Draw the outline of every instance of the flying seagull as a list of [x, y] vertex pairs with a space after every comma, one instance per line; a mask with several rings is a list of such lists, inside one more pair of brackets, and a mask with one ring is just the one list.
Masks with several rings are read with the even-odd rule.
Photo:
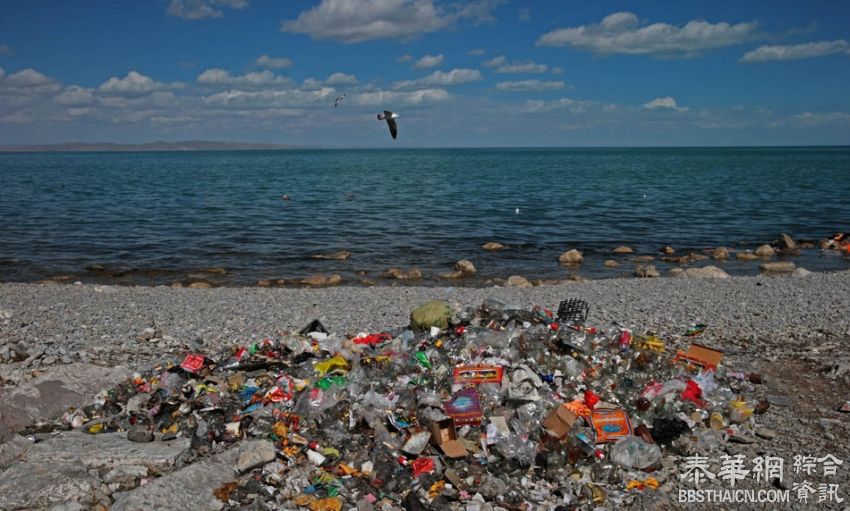
[[395, 119], [401, 116], [391, 111], [385, 110], [383, 114], [377, 114], [377, 120], [386, 120], [393, 140], [397, 138], [397, 124]]
[[337, 107], [340, 102], [347, 96], [347, 93], [340, 94], [342, 95], [337, 96], [334, 102], [334, 107]]

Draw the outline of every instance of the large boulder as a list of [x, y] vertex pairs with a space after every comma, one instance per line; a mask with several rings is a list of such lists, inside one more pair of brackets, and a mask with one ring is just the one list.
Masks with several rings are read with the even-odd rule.
[[786, 233], [782, 233], [777, 244], [777, 247], [784, 252], [791, 251], [795, 251], [799, 248], [796, 242]]
[[736, 252], [736, 259], [744, 261], [749, 261], [758, 260], [759, 256], [751, 252]]
[[133, 373], [123, 366], [103, 367], [91, 364], [76, 363], [59, 366], [33, 380], [10, 391], [0, 394], [0, 444], [13, 437], [14, 433], [37, 421], [53, 419], [63, 413], [70, 407], [83, 405], [89, 403], [90, 399], [102, 389], [111, 387], [130, 377]]
[[563, 253], [559, 257], [559, 262], [566, 264], [580, 264], [583, 260], [583, 256], [581, 252], [576, 249], [572, 249]]

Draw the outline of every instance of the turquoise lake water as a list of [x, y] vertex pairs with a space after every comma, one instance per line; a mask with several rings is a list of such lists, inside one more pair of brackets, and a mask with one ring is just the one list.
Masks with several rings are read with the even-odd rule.
[[[665, 244], [682, 251], [700, 251], [720, 245], [738, 249], [754, 248], [786, 231], [796, 239], [821, 239], [850, 228], [850, 147], [833, 148], [562, 149], [293, 150], [261, 152], [78, 153], [0, 154], [0, 281], [32, 281], [62, 275], [89, 282], [160, 284], [189, 280], [202, 268], [223, 267], [227, 275], [209, 275], [210, 281], [228, 285], [251, 284], [263, 278], [296, 278], [318, 273], [338, 273], [352, 285], [366, 278], [387, 284], [378, 274], [390, 267], [419, 267], [430, 284], [462, 258], [473, 260], [480, 274], [468, 284], [516, 274], [532, 278], [563, 278], [574, 273], [591, 279], [632, 275], [634, 265], [624, 256], [611, 257], [611, 248], [625, 243], [641, 254], [656, 254]], [[850, 260], [812, 248], [792, 259], [800, 266], [821, 271], [850, 269]], [[584, 252], [586, 260], [579, 269], [559, 266], [557, 256], [573, 247]], [[731, 274], [757, 274], [759, 264], [730, 261], [720, 266]], [[346, 261], [314, 260], [310, 255], [347, 249], [353, 255]], [[486, 241], [499, 241], [509, 248], [492, 254], [479, 248]], [[612, 257], [623, 263], [618, 269], [604, 269], [602, 262]], [[672, 265], [655, 261], [662, 273]], [[88, 271], [92, 265], [104, 266], [105, 271]]]

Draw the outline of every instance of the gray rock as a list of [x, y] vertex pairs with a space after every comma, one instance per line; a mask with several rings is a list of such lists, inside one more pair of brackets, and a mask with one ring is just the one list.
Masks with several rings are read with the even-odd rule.
[[42, 360], [42, 364], [45, 365], [52, 365], [56, 363], [57, 362], [57, 358], [56, 356], [50, 355], [51, 356], [44, 357]]
[[97, 479], [89, 473], [85, 466], [78, 462], [42, 462], [38, 463], [17, 463], [0, 474], [0, 509], [22, 509], [45, 508], [55, 504], [63, 504], [71, 502], [77, 502], [89, 508], [94, 501], [94, 492], [98, 485]]
[[236, 467], [237, 471], [241, 472], [245, 472], [261, 465], [274, 461], [276, 454], [276, 450], [274, 445], [271, 441], [258, 440], [240, 444], [238, 459]]
[[179, 455], [189, 448], [190, 442], [189, 438], [180, 438], [167, 442], [159, 441], [141, 444], [129, 441], [124, 433], [106, 433], [91, 435], [76, 431], [67, 431], [47, 441], [38, 443], [32, 447], [27, 455], [27, 461], [41, 463], [78, 461], [88, 468], [107, 469], [120, 465], [137, 465], [160, 471], [173, 467]]
[[724, 260], [728, 258], [730, 254], [729, 250], [725, 247], [717, 247], [713, 252], [711, 258], [718, 260]]
[[21, 385], [0, 397], [0, 444], [9, 438], [15, 433], [39, 419], [51, 419], [66, 411], [69, 407], [87, 404], [94, 395], [103, 388], [108, 388], [131, 376], [131, 372], [124, 366], [104, 367], [87, 364], [67, 364], [56, 368], [26, 384]]
[[225, 505], [213, 495], [213, 491], [223, 484], [236, 478], [233, 468], [237, 461], [238, 455], [237, 449], [232, 449], [165, 475], [156, 480], [127, 492], [119, 492], [114, 495], [115, 501], [110, 511], [147, 511], [153, 509], [164, 511], [208, 510], [218, 511]]
[[33, 442], [21, 435], [15, 435], [8, 441], [0, 445], [0, 470], [5, 469], [19, 459], [33, 446]]
[[798, 246], [796, 242], [786, 233], [782, 233], [779, 240], [778, 245], [779, 248], [784, 251], [793, 251], [798, 250]]
[[153, 432], [146, 428], [142, 427], [132, 427], [127, 433], [127, 439], [132, 442], [139, 443], [146, 443], [154, 441], [154, 436]]
[[103, 480], [106, 483], [119, 483], [132, 481], [138, 478], [146, 477], [148, 474], [148, 470], [146, 467], [139, 465], [118, 465], [104, 475]]
[[48, 508], [48, 511], [85, 511], [87, 508], [78, 502], [72, 502], [68, 502], [58, 503], [53, 505]]

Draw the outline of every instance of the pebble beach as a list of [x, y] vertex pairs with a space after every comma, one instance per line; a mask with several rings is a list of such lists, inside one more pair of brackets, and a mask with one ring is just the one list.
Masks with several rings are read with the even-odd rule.
[[[298, 330], [317, 318], [332, 332], [355, 334], [407, 326], [410, 310], [428, 300], [443, 300], [458, 309], [492, 298], [527, 309], [537, 304], [554, 309], [563, 299], [580, 298], [590, 304], [589, 324], [616, 324], [639, 332], [652, 331], [662, 338], [677, 336], [698, 322], [709, 326], [697, 341], [725, 353], [724, 362], [737, 370], [757, 372], [765, 376], [759, 394], [784, 396], [788, 400], [760, 418], [760, 436], [742, 451], [753, 456], [767, 449], [790, 460], [802, 450], [849, 458], [850, 421], [836, 408], [850, 397], [850, 355], [845, 348], [850, 337], [850, 272], [723, 278], [610, 279], [525, 288], [495, 286], [486, 288], [442, 287], [389, 287], [271, 288], [243, 287], [206, 289], [80, 285], [0, 284], [0, 382], [1, 461], [4, 467], [16, 460], [26, 460], [28, 446], [13, 430], [57, 415], [65, 407], [84, 402], [100, 390], [159, 362], [178, 361], [188, 352], [215, 352], [227, 346], [252, 343], [288, 330]], [[44, 385], [52, 379], [66, 390], [58, 396], [46, 394]], [[18, 498], [35, 498], [18, 488]], [[100, 500], [111, 503], [109, 494]]]

